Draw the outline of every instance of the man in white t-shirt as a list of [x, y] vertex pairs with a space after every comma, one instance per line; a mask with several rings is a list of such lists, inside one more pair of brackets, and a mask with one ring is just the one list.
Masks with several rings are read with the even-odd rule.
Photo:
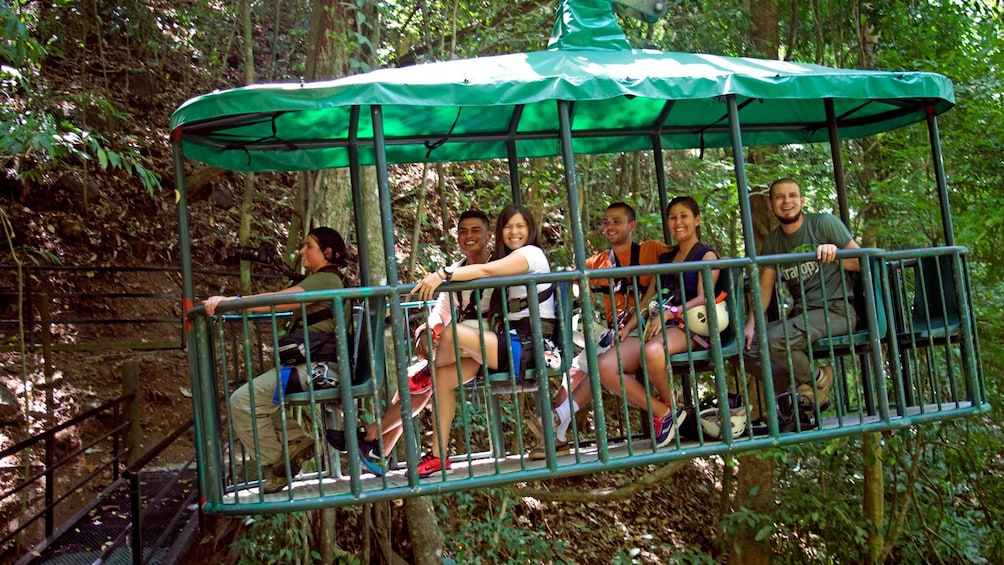
[[[440, 293], [429, 314], [428, 320], [415, 331], [415, 355], [424, 360], [409, 369], [409, 383], [414, 373], [425, 370], [427, 363], [432, 361], [428, 355], [428, 346], [431, 340], [435, 355], [443, 329], [451, 323], [454, 308], [458, 315], [458, 323], [476, 319], [479, 312], [483, 313], [489, 310], [492, 289], [485, 289], [480, 294], [471, 290]], [[489, 245], [492, 235], [489, 217], [480, 211], [471, 209], [462, 213], [458, 222], [456, 243], [465, 257], [452, 265], [453, 270], [459, 266], [488, 263], [491, 256]], [[374, 474], [383, 474], [379, 464], [380, 450], [377, 441], [365, 441], [365, 431], [359, 430], [358, 435], [362, 463]], [[325, 437], [331, 446], [340, 451], [346, 451], [345, 436], [342, 430], [327, 429]], [[399, 391], [392, 401], [391, 405], [398, 405]], [[389, 437], [385, 440], [394, 443], [398, 439]], [[400, 435], [401, 427], [395, 430]]]
[[[427, 323], [421, 325], [415, 333], [416, 343], [415, 354], [421, 358], [428, 359], [429, 336], [425, 335], [431, 332], [431, 340], [435, 346], [438, 342], [443, 330], [452, 321], [451, 301], [459, 316], [458, 323], [476, 319], [479, 312], [487, 312], [490, 305], [491, 290], [487, 289], [482, 292], [479, 300], [476, 292], [469, 290], [456, 291], [455, 293], [440, 293], [429, 315]], [[488, 262], [491, 256], [488, 245], [491, 238], [490, 219], [480, 210], [469, 210], [460, 215], [457, 231], [457, 244], [466, 257], [452, 264], [451, 269], [470, 264], [482, 264]]]

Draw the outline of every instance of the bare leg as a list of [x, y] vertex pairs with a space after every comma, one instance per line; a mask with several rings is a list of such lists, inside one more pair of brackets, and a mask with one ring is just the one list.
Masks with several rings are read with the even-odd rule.
[[672, 388], [670, 384], [670, 377], [667, 365], [667, 349], [669, 355], [680, 353], [687, 351], [687, 340], [685, 332], [679, 328], [666, 328], [665, 348], [661, 332], [646, 343], [645, 348], [646, 361], [650, 382], [656, 389], [662, 402], [668, 404], [672, 398]]
[[[624, 396], [630, 403], [647, 411], [650, 396], [642, 383], [632, 375], [640, 369], [641, 353], [639, 339], [633, 336], [625, 339], [620, 346], [620, 366], [618, 366], [617, 354], [613, 349], [605, 353], [598, 358], [598, 367], [601, 384], [617, 396]], [[653, 398], [652, 406], [659, 407], [659, 401]], [[621, 368], [623, 372], [623, 392], [621, 388]]]
[[[403, 424], [400, 391], [394, 397], [391, 404], [387, 408], [382, 418], [380, 427], [383, 431], [384, 455], [391, 453], [396, 443], [400, 438], [403, 432]], [[412, 417], [420, 413], [428, 404], [432, 397], [431, 390], [425, 393], [411, 395], [412, 411]], [[379, 430], [377, 425], [373, 423], [366, 426], [366, 441], [375, 441]]]
[[[432, 439], [432, 453], [441, 458], [446, 458], [449, 452], [448, 439], [456, 411], [456, 398], [452, 391], [462, 383], [468, 382], [474, 378], [480, 365], [475, 359], [461, 359], [459, 381], [455, 364], [442, 367], [438, 365], [432, 389], [436, 394], [436, 416], [433, 420]], [[459, 327], [456, 335], [458, 343], [463, 350], [468, 351], [470, 347], [477, 347], [480, 351], [482, 334], [473, 328]], [[484, 343], [489, 369], [497, 369], [498, 341], [496, 334], [485, 332]]]

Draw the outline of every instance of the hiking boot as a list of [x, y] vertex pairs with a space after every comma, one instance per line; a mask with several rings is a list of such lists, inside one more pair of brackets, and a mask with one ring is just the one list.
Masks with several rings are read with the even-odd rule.
[[[528, 458], [535, 461], [540, 460], [546, 460], [546, 453], [547, 453], [545, 444], [542, 440], [528, 453]], [[570, 442], [564, 441], [565, 442], [555, 439], [555, 455], [560, 457], [570, 455]]]
[[[544, 430], [542, 422], [537, 418], [528, 416], [524, 418], [525, 427], [529, 431], [538, 439], [542, 441], [544, 436]], [[554, 428], [555, 428], [561, 423], [556, 410], [552, 410], [551, 415]]]
[[663, 447], [672, 441], [680, 424], [686, 417], [686, 411], [680, 408], [674, 413], [671, 408], [665, 415], [653, 418], [653, 441], [656, 447]]
[[[315, 446], [312, 438], [308, 437], [302, 437], [289, 445], [289, 456], [290, 468], [294, 476], [299, 473], [304, 463], [315, 455]], [[289, 479], [286, 475], [286, 467], [284, 462], [281, 461], [271, 466], [271, 475], [265, 482], [262, 487], [263, 492], [267, 494], [277, 492], [288, 485]]]
[[[236, 485], [255, 486], [262, 482], [259, 478], [257, 467], [254, 461], [248, 461], [244, 463], [238, 463], [234, 475], [228, 478], [231, 485]], [[269, 468], [266, 464], [263, 469], [263, 474], [268, 475]]]
[[817, 399], [819, 408], [821, 412], [829, 408], [830, 404], [828, 397], [828, 392], [832, 387], [834, 381], [833, 376], [833, 369], [829, 366], [820, 366], [816, 373], [815, 380], [816, 386], [814, 391], [812, 384], [803, 384], [796, 387], [796, 391], [800, 396], [799, 403], [803, 409], [813, 410]]
[[432, 378], [427, 361], [422, 361], [414, 365], [409, 368], [409, 389], [412, 394], [423, 394], [429, 391], [432, 386]]
[[426, 478], [434, 474], [439, 473], [452, 474], [451, 468], [452, 464], [449, 458], [442, 459], [434, 456], [431, 452], [421, 458], [418, 464], [417, 470], [419, 477]]
[[262, 484], [261, 491], [266, 494], [276, 493], [284, 489], [289, 483], [289, 479], [283, 475], [281, 476], [276, 473], [274, 466], [271, 475]]

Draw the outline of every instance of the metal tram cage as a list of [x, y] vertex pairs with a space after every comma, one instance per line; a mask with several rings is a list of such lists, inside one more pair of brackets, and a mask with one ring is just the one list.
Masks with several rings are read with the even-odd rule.
[[[989, 409], [972, 312], [966, 247], [956, 246], [936, 117], [955, 105], [951, 82], [934, 73], [845, 70], [786, 62], [631, 49], [606, 1], [564, 1], [547, 51], [446, 62], [377, 71], [327, 82], [293, 85], [257, 85], [199, 96], [183, 104], [172, 117], [180, 241], [201, 485], [207, 511], [230, 514], [261, 513], [343, 505], [543, 479], [833, 438], [973, 415]], [[360, 265], [369, 265], [361, 167], [374, 165], [384, 256], [396, 256], [387, 165], [394, 163], [507, 159], [514, 202], [521, 202], [518, 160], [531, 157], [559, 157], [569, 210], [580, 209], [574, 157], [582, 154], [652, 151], [661, 210], [668, 202], [662, 152], [670, 148], [731, 147], [745, 245], [744, 256], [700, 264], [702, 269], [727, 269], [733, 282], [759, 288], [758, 267], [798, 260], [798, 256], [757, 256], [743, 150], [744, 146], [828, 142], [831, 150], [839, 216], [847, 224], [849, 215], [839, 141], [879, 133], [917, 123], [926, 123], [941, 211], [944, 247], [910, 250], [865, 249], [839, 252], [838, 258], [858, 257], [863, 264], [858, 293], [863, 324], [848, 336], [830, 336], [811, 345], [812, 356], [831, 359], [839, 375], [834, 406], [791, 431], [780, 427], [777, 401], [761, 401], [767, 435], [746, 435], [722, 441], [677, 442], [655, 450], [628, 425], [621, 443], [607, 433], [595, 360], [597, 334], [590, 323], [583, 327], [597, 431], [570, 456], [556, 457], [551, 418], [541, 420], [548, 455], [546, 461], [527, 460], [518, 413], [514, 449], [479, 459], [458, 455], [455, 475], [417, 478], [420, 439], [416, 421], [406, 417], [397, 467], [378, 479], [361, 471], [354, 434], [348, 434], [348, 471], [343, 473], [338, 456], [320, 449], [312, 471], [294, 479], [292, 488], [271, 495], [228, 483], [226, 459], [239, 450], [226, 426], [219, 353], [212, 345], [214, 324], [193, 302], [191, 252], [184, 178], [186, 158], [238, 171], [296, 171], [338, 167], [349, 168]], [[354, 425], [358, 399], [375, 411], [388, 396], [387, 380], [407, 388], [410, 341], [403, 296], [412, 286], [400, 283], [396, 263], [388, 259], [381, 274], [362, 269], [360, 288], [283, 297], [283, 301], [330, 300], [341, 323], [353, 302], [366, 304], [372, 316], [373, 375], [388, 377], [363, 391], [342, 387], [337, 413]], [[667, 265], [588, 271], [581, 218], [571, 213], [569, 224], [575, 264], [570, 271], [446, 285], [446, 290], [526, 283], [533, 299], [537, 284], [576, 282], [583, 291], [580, 316], [593, 320], [592, 279], [680, 271]], [[746, 374], [736, 343], [714, 333], [706, 360], [695, 353], [671, 360], [675, 378], [709, 372], [720, 399], [732, 385], [752, 401], [756, 376]], [[733, 314], [754, 311], [762, 350], [766, 351], [765, 320], [758, 291], [733, 301]], [[533, 391], [540, 414], [550, 414], [552, 384], [540, 377], [532, 388], [511, 383], [509, 392]], [[251, 359], [249, 319], [241, 319], [235, 353]], [[307, 400], [305, 408], [323, 421], [324, 404]], [[763, 398], [775, 397], [771, 378], [763, 378]], [[471, 453], [470, 433], [455, 451]], [[461, 388], [461, 401], [478, 390]], [[467, 430], [467, 410], [456, 424]], [[277, 304], [276, 299], [262, 298], [253, 304]], [[222, 304], [221, 312], [235, 311], [236, 304]], [[383, 275], [389, 285], [372, 284]]]

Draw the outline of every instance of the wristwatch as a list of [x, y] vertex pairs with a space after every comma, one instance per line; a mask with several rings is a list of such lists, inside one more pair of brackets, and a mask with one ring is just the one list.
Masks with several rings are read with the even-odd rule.
[[675, 305], [670, 305], [667, 310], [672, 314], [673, 318], [674, 319], [678, 319], [679, 317], [680, 308], [679, 307]]
[[452, 279], [455, 269], [452, 265], [448, 265], [441, 268], [444, 281], [449, 281]]

